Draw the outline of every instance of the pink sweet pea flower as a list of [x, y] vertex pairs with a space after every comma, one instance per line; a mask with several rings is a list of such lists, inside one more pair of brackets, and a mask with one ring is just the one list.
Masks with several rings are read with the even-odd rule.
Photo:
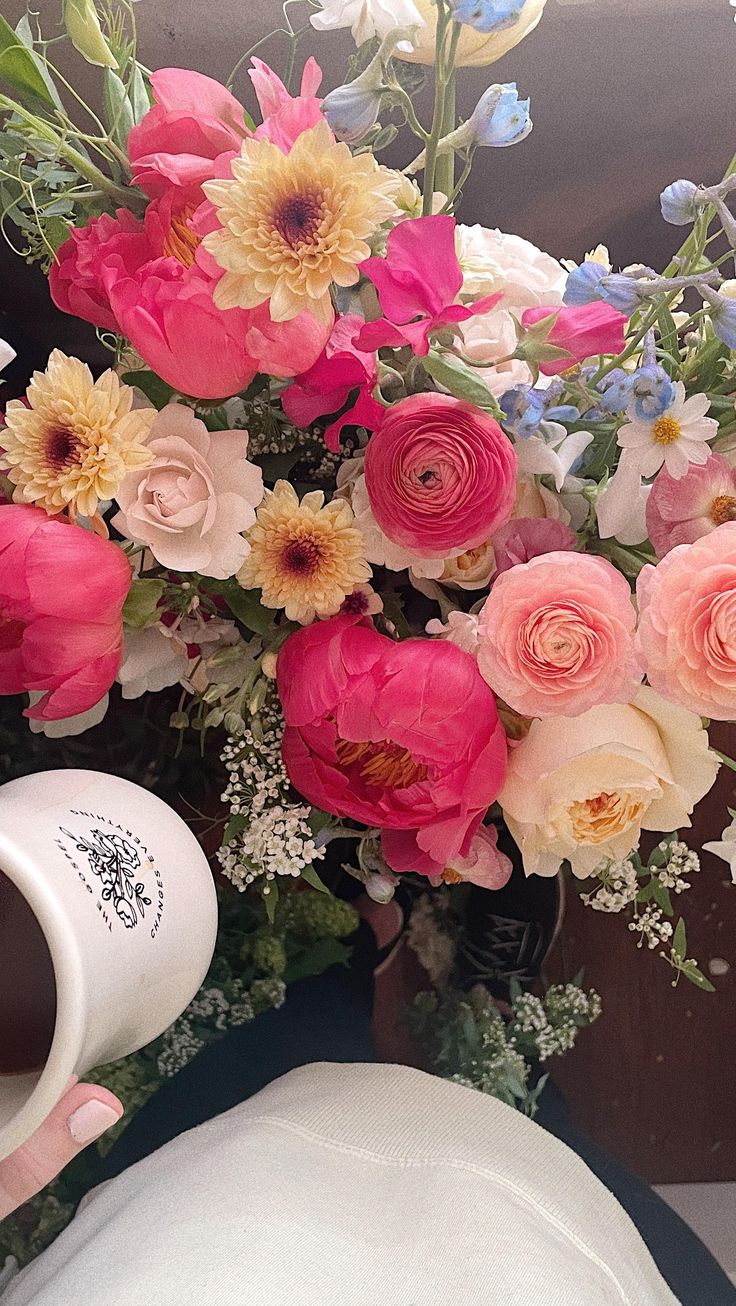
[[567, 351], [567, 357], [540, 362], [540, 372], [549, 376], [564, 372], [575, 363], [579, 363], [599, 354], [617, 354], [623, 351], [625, 344], [624, 332], [628, 319], [626, 315], [606, 304], [596, 302], [572, 307], [562, 306], [558, 309], [547, 307], [529, 308], [522, 316], [522, 327], [529, 328], [549, 317], [551, 328], [547, 337], [547, 343]]
[[284, 84], [271, 68], [258, 58], [253, 58], [249, 74], [255, 90], [264, 120], [254, 133], [257, 139], [266, 138], [288, 155], [297, 137], [323, 120], [322, 100], [315, 95], [322, 81], [322, 71], [314, 58], [310, 56], [303, 71], [300, 95], [296, 97], [291, 96]]
[[355, 402], [325, 429], [325, 443], [332, 452], [339, 453], [341, 432], [346, 425], [362, 425], [372, 430], [380, 425], [386, 409], [371, 396], [377, 381], [377, 366], [375, 354], [361, 351], [355, 343], [365, 321], [357, 315], [346, 315], [337, 320], [323, 353], [312, 367], [297, 377], [293, 385], [287, 389], [282, 397], [282, 405], [289, 419], [298, 426], [307, 427], [324, 414], [337, 412], [346, 405], [351, 394], [357, 390]]
[[0, 506], [0, 695], [39, 691], [43, 696], [23, 713], [34, 720], [59, 720], [82, 713], [97, 704], [113, 683], [121, 661], [123, 633], [121, 611], [131, 583], [131, 568], [120, 547], [74, 525], [49, 516], [41, 509], [26, 505]]
[[278, 657], [277, 682], [287, 724], [283, 740], [283, 759], [294, 788], [323, 810], [382, 828], [384, 853], [389, 864], [438, 879], [454, 858], [468, 858], [480, 823], [504, 782], [508, 750], [492, 693], [482, 679], [473, 658], [449, 642], [410, 639], [397, 644], [376, 632], [369, 620], [340, 616], [299, 630], [287, 640]]
[[361, 266], [361, 271], [376, 287], [384, 317], [365, 326], [358, 337], [357, 346], [363, 350], [374, 350], [384, 346], [400, 347], [409, 343], [416, 355], [427, 355], [429, 348], [429, 335], [433, 331], [465, 321], [477, 314], [490, 311], [503, 298], [501, 294], [486, 296], [470, 307], [455, 302], [463, 284], [463, 274], [455, 249], [455, 219], [448, 215], [435, 215], [402, 221], [388, 236], [386, 258], [369, 258]]
[[127, 145], [134, 182], [152, 198], [160, 197], [173, 187], [197, 203], [202, 199], [201, 184], [215, 175], [214, 162], [222, 153], [238, 153], [243, 140], [248, 135], [243, 108], [226, 88], [211, 78], [187, 69], [165, 68], [152, 73], [151, 82], [156, 102], [138, 125], [131, 130]]
[[736, 470], [720, 455], [712, 454], [704, 465], [691, 464], [683, 477], [675, 480], [664, 467], [653, 482], [646, 508], [646, 522], [648, 534], [657, 555], [661, 558], [678, 545], [689, 544], [713, 531], [726, 522], [736, 520]]

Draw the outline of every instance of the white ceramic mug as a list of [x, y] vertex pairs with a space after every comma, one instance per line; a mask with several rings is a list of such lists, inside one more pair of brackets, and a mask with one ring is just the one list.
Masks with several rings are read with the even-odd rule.
[[185, 1009], [206, 975], [214, 949], [217, 921], [216, 893], [205, 854], [184, 821], [155, 795], [124, 779], [92, 771], [58, 769], [25, 777], [0, 786], [0, 871], [24, 897], [41, 929], [52, 961], [56, 1001], [47, 1054], [42, 1065], [29, 1073], [0, 1073], [0, 1160], [14, 1152], [40, 1125], [64, 1092], [70, 1074], [86, 1075], [93, 1067], [132, 1053], [162, 1033]]

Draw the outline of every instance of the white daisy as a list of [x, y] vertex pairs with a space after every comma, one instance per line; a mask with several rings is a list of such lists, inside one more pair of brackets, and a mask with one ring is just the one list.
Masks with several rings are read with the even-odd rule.
[[618, 445], [627, 451], [627, 459], [630, 465], [636, 465], [640, 474], [645, 477], [652, 477], [664, 466], [674, 479], [680, 479], [686, 474], [690, 463], [704, 465], [711, 454], [706, 442], [716, 437], [718, 429], [717, 420], [705, 416], [711, 406], [707, 394], [696, 394], [687, 400], [684, 383], [678, 381], [675, 385], [675, 401], [664, 413], [653, 419], [641, 419], [635, 416], [632, 407], [626, 413], [630, 420], [618, 431]]

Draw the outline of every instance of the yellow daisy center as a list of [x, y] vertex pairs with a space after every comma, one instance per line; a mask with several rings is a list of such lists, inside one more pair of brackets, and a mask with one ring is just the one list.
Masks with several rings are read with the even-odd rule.
[[667, 446], [677, 441], [681, 435], [681, 427], [679, 422], [675, 419], [669, 416], [664, 416], [657, 419], [654, 424], [652, 430], [652, 436], [655, 442], [661, 445]]
[[336, 753], [341, 765], [348, 766], [359, 763], [359, 774], [366, 784], [379, 786], [383, 788], [404, 788], [427, 779], [428, 771], [426, 765], [417, 762], [407, 749], [391, 741], [367, 742], [351, 742], [339, 738], [336, 742]]
[[716, 497], [713, 501], [710, 508], [709, 515], [714, 524], [721, 525], [727, 522], [736, 521], [736, 497], [724, 494]]

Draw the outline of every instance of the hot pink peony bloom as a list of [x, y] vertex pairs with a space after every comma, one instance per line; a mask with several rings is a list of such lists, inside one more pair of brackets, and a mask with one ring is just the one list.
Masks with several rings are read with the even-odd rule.
[[127, 146], [133, 174], [133, 181], [152, 198], [162, 196], [173, 187], [195, 203], [202, 199], [201, 184], [215, 175], [214, 162], [223, 153], [237, 153], [245, 137], [250, 134], [246, 126], [243, 108], [227, 89], [211, 78], [187, 69], [167, 68], [154, 71], [151, 80], [156, 103], [129, 134]]
[[113, 683], [121, 661], [123, 631], [121, 611], [131, 583], [131, 568], [120, 548], [77, 526], [47, 516], [42, 509], [24, 505], [0, 506], [0, 694], [42, 691], [42, 698], [24, 712], [30, 719], [59, 720], [82, 713], [98, 703]]
[[656, 566], [646, 565], [638, 577], [637, 592], [640, 614], [638, 641], [650, 684], [667, 699], [699, 715], [721, 720], [733, 720], [736, 715], [736, 523], [730, 521], [691, 544], [674, 547]]
[[529, 717], [578, 716], [596, 705], [631, 702], [643, 679], [634, 646], [635, 614], [628, 582], [607, 560], [589, 555], [555, 551], [508, 570], [496, 580], [480, 616], [478, 662], [481, 673], [500, 698], [516, 711]]
[[325, 429], [325, 443], [332, 452], [339, 453], [341, 432], [346, 425], [362, 425], [372, 430], [379, 426], [386, 411], [371, 395], [377, 380], [376, 355], [358, 350], [355, 341], [365, 321], [357, 315], [346, 315], [338, 319], [322, 355], [310, 369], [297, 377], [293, 385], [286, 390], [282, 398], [282, 405], [289, 419], [299, 426], [308, 426], [324, 414], [336, 412], [346, 405], [351, 394], [357, 391], [354, 403]]
[[455, 219], [448, 215], [436, 215], [402, 221], [388, 235], [386, 258], [373, 257], [361, 264], [361, 272], [375, 284], [384, 318], [366, 325], [358, 337], [358, 348], [372, 351], [382, 346], [399, 347], [408, 343], [416, 355], [427, 355], [429, 348], [429, 334], [434, 330], [465, 321], [477, 314], [489, 312], [503, 298], [501, 293], [490, 295], [478, 300], [472, 307], [455, 303], [463, 284], [463, 274], [455, 249]]
[[370, 439], [364, 465], [366, 486], [373, 515], [388, 539], [427, 558], [445, 558], [454, 550], [467, 551], [483, 543], [509, 519], [515, 500], [517, 459], [513, 446], [496, 421], [473, 406], [448, 395], [423, 393], [411, 396], [388, 410], [379, 431]]
[[691, 464], [685, 475], [675, 480], [664, 467], [654, 481], [647, 503], [646, 520], [648, 533], [657, 555], [661, 558], [676, 546], [691, 543], [716, 529], [727, 521], [736, 521], [736, 470], [717, 454], [712, 454], [704, 465]]
[[382, 828], [384, 853], [389, 864], [438, 878], [455, 857], [467, 858], [482, 818], [503, 784], [507, 758], [506, 738], [498, 719], [493, 696], [479, 674], [474, 659], [451, 643], [412, 639], [397, 644], [376, 632], [368, 620], [339, 616], [296, 632], [284, 645], [278, 657], [277, 682], [287, 724], [283, 742], [284, 764], [296, 789], [321, 809]]
[[83, 228], [71, 228], [70, 237], [60, 247], [49, 271], [49, 283], [52, 300], [61, 310], [107, 330], [118, 331], [118, 324], [109, 302], [109, 297], [102, 278], [102, 269], [107, 259], [114, 259], [121, 274], [133, 274], [143, 264], [156, 255], [143, 224], [128, 210], [118, 208], [115, 219], [106, 213]]
[[528, 309], [522, 316], [522, 324], [526, 329], [546, 318], [555, 318], [546, 342], [567, 351], [567, 357], [540, 363], [540, 371], [546, 375], [554, 375], [565, 371], [576, 362], [582, 362], [591, 357], [600, 354], [619, 354], [625, 347], [624, 331], [628, 320], [626, 315], [606, 304], [593, 303], [580, 306], [554, 308], [542, 307]]
[[514, 518], [493, 535], [492, 546], [495, 557], [495, 571], [499, 574], [539, 556], [558, 551], [571, 551], [575, 549], [577, 541], [575, 533], [561, 521], [549, 518]]

